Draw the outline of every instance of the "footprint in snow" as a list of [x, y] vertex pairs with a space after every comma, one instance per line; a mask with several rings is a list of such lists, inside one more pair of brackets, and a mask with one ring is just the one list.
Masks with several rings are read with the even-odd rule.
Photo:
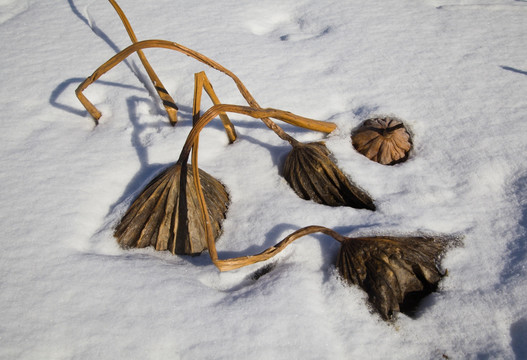
[[281, 41], [297, 41], [308, 40], [318, 38], [330, 33], [332, 29], [330, 26], [309, 22], [302, 18], [291, 18], [290, 15], [277, 13], [270, 16], [261, 16], [255, 19], [252, 19], [247, 25], [250, 31], [254, 34], [260, 36], [265, 36], [278, 39]]

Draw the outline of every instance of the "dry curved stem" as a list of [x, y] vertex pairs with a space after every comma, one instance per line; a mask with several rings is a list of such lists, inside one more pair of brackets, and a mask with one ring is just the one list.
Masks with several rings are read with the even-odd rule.
[[255, 255], [228, 259], [225, 260], [219, 259], [215, 245], [215, 240], [205, 198], [203, 194], [198, 174], [198, 159], [197, 152], [192, 150], [194, 146], [199, 140], [199, 135], [202, 129], [216, 116], [222, 112], [231, 112], [250, 116], [255, 118], [270, 117], [288, 122], [292, 121], [301, 120], [301, 117], [292, 113], [275, 109], [270, 109], [254, 108], [236, 105], [223, 104], [219, 105], [215, 105], [205, 112], [200, 119], [196, 122], [191, 130], [183, 147], [177, 163], [185, 164], [188, 160], [191, 150], [193, 151], [192, 158], [192, 168], [194, 172], [194, 185], [198, 195], [203, 222], [206, 227], [206, 234], [209, 253], [213, 262], [221, 272], [235, 269], [270, 259], [284, 249], [293, 241], [305, 235], [315, 232], [322, 232], [332, 236], [337, 239], [345, 239], [333, 231], [326, 228], [317, 226], [304, 228], [292, 234], [285, 239], [261, 253]]
[[[214, 105], [219, 105], [221, 103], [205, 73], [203, 71], [195, 74], [195, 84], [193, 100], [193, 123], [197, 122], [199, 118], [200, 114], [202, 91], [204, 90], [209, 96]], [[228, 137], [231, 144], [237, 139], [237, 136], [234, 125], [233, 125], [228, 117], [226, 113], [220, 113], [219, 116], [223, 124]], [[194, 146], [197, 147], [197, 142]]]
[[290, 243], [298, 238], [315, 231], [333, 231], [328, 229], [322, 230], [322, 227], [316, 227], [317, 230], [310, 229], [297, 232], [291, 235], [278, 244], [257, 255], [235, 258], [224, 260], [219, 259], [215, 245], [215, 240], [208, 209], [205, 197], [203, 193], [198, 174], [197, 153], [193, 147], [199, 140], [199, 135], [202, 129], [219, 114], [229, 112], [247, 115], [256, 118], [268, 117], [273, 118], [287, 122], [298, 121], [302, 121], [303, 118], [290, 112], [274, 109], [253, 108], [244, 106], [223, 104], [213, 106], [204, 113], [191, 130], [183, 147], [177, 163], [186, 164], [192, 150], [192, 167], [194, 174], [194, 185], [198, 195], [202, 217], [206, 228], [206, 235], [209, 253], [214, 264], [222, 271], [226, 271], [235, 269], [269, 259], [277, 254], [281, 251]]
[[[178, 108], [175, 102], [170, 95], [148, 61], [142, 50], [138, 50], [137, 54], [153, 84], [168, 114], [170, 122], [173, 126], [177, 123], [177, 116]], [[138, 40], [126, 16], [115, 0], [109, 0], [109, 1], [119, 16], [133, 44], [136, 43]]]
[[198, 163], [197, 152], [192, 150], [193, 146], [199, 139], [199, 135], [202, 129], [216, 116], [222, 112], [230, 112], [247, 115], [252, 117], [259, 118], [266, 116], [289, 122], [289, 121], [301, 118], [299, 116], [285, 111], [274, 109], [260, 109], [235, 105], [221, 104], [212, 107], [197, 121], [189, 134], [181, 152], [178, 163], [186, 163], [191, 150], [193, 151], [192, 158], [192, 166], [194, 173], [194, 185], [198, 194], [202, 216], [206, 225], [206, 234], [209, 253], [213, 262], [220, 271], [227, 271], [250, 265], [259, 262], [267, 260], [278, 254], [293, 241], [308, 234], [316, 232], [321, 232], [331, 236], [342, 242], [345, 238], [332, 230], [321, 226], [312, 226], [301, 229], [293, 233], [277, 244], [256, 255], [240, 257], [222, 260], [218, 256], [215, 244], [215, 240], [207, 207], [199, 179], [197, 175]]
[[[152, 181], [134, 201], [116, 228], [114, 235], [123, 247], [138, 247], [153, 246], [158, 250], [169, 250], [173, 253], [182, 254], [196, 254], [207, 248], [217, 257], [214, 243], [219, 235], [229, 200], [225, 189], [221, 183], [198, 168], [197, 159], [199, 134], [203, 127], [221, 113], [233, 112], [259, 118], [265, 116], [273, 117], [284, 120], [297, 120], [302, 118], [288, 112], [271, 109], [260, 109], [231, 105], [214, 105], [196, 122], [187, 139], [177, 162], [165, 170]], [[190, 170], [187, 163], [191, 150], [193, 163]]]
[[275, 256], [296, 240], [313, 233], [323, 233], [341, 242], [345, 240], [345, 238], [333, 230], [322, 226], [312, 225], [297, 230], [290, 234], [282, 240], [273, 246], [272, 246], [260, 253], [253, 255], [220, 260], [215, 254], [215, 258], [211, 257], [214, 263], [220, 271], [229, 271], [267, 260]]
[[[90, 76], [81, 83], [76, 90], [76, 94], [79, 100], [96, 121], [101, 117], [101, 114], [96, 108], [86, 97], [83, 92], [87, 87], [108, 71], [135, 52], [148, 48], [163, 48], [177, 51], [197, 60], [219, 71], [224, 73], [234, 81], [243, 97], [252, 108], [260, 108], [259, 105], [244, 85], [235, 74], [218, 63], [195, 51], [174, 42], [163, 40], [147, 40], [134, 43], [117, 54], [103, 64]], [[296, 126], [320, 132], [329, 133], [336, 129], [336, 124], [330, 122], [326, 122], [305, 118], [296, 118], [292, 119], [281, 120]], [[292, 143], [297, 141], [286, 133], [276, 124], [267, 117], [262, 117], [261, 120], [282, 139]]]

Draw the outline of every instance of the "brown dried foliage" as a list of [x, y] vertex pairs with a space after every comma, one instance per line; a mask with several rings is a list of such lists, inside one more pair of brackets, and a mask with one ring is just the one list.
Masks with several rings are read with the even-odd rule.
[[[76, 95], [98, 124], [101, 114], [83, 94], [84, 90], [101, 76], [133, 53], [137, 53], [166, 108], [172, 124], [177, 122], [177, 107], [141, 51], [150, 48], [163, 48], [178, 51], [231, 77], [249, 106], [221, 105], [204, 74], [196, 76], [196, 96], [193, 109], [195, 124], [186, 141], [178, 161], [152, 180], [132, 204], [115, 230], [114, 235], [123, 248], [154, 246], [158, 250], [168, 250], [176, 254], [198, 254], [207, 248], [214, 264], [223, 272], [270, 259], [296, 240], [308, 234], [318, 232], [326, 234], [341, 242], [337, 265], [340, 274], [348, 283], [358, 285], [368, 293], [370, 302], [384, 319], [390, 319], [395, 312], [409, 309], [410, 305], [435, 290], [442, 276], [437, 264], [446, 244], [442, 239], [419, 237], [379, 237], [347, 238], [328, 228], [313, 225], [297, 230], [275, 245], [255, 255], [220, 260], [215, 247], [229, 203], [228, 193], [222, 183], [197, 167], [198, 138], [201, 129], [217, 115], [222, 117], [231, 142], [235, 140], [234, 129], [224, 113], [233, 112], [259, 118], [282, 139], [294, 146], [285, 163], [283, 170], [284, 176], [290, 185], [300, 197], [331, 206], [346, 206], [376, 210], [372, 200], [364, 191], [355, 186], [331, 159], [329, 151], [322, 142], [301, 144], [272, 121], [271, 117], [308, 129], [329, 133], [336, 128], [336, 124], [313, 120], [275, 109], [262, 109], [243, 84], [232, 72], [202, 54], [178, 44], [163, 40], [138, 41], [125, 15], [114, 0], [110, 0], [123, 22], [133, 44], [117, 54], [102, 65], [76, 89]], [[393, 164], [406, 160], [412, 145], [410, 134], [399, 120], [391, 118], [376, 118], [368, 120], [352, 134], [353, 146], [367, 157], [382, 164]], [[215, 104], [202, 116], [198, 116], [202, 86]], [[186, 164], [191, 151], [193, 165]]]
[[331, 206], [349, 206], [355, 208], [363, 208], [371, 210], [375, 210], [375, 206], [369, 195], [353, 184], [349, 179], [337, 166], [330, 157], [330, 153], [326, 146], [321, 142], [314, 142], [306, 144], [299, 143], [293, 144], [293, 148], [286, 158], [283, 169], [283, 176], [298, 195], [302, 198], [308, 200], [312, 200], [318, 203]]
[[343, 241], [337, 260], [337, 268], [343, 279], [350, 284], [358, 285], [367, 292], [371, 304], [384, 320], [391, 319], [395, 312], [407, 312], [412, 310], [421, 299], [437, 289], [438, 283], [444, 275], [438, 268], [439, 258], [446, 248], [447, 240], [427, 237], [366, 237], [362, 238], [349, 238]]
[[[193, 172], [185, 166], [176, 163], [165, 170], [150, 182], [130, 207], [115, 230], [114, 235], [119, 243], [125, 248], [134, 247], [143, 248], [151, 245], [157, 250], [168, 250], [175, 254], [198, 254], [207, 248], [205, 228], [200, 208], [198, 195], [193, 184]], [[200, 169], [200, 179], [212, 227], [214, 239], [218, 238], [221, 233], [221, 225], [226, 213], [229, 202], [229, 196], [223, 185], [213, 177]]]
[[412, 142], [410, 134], [400, 120], [388, 116], [383, 118], [375, 118], [366, 120], [352, 135], [352, 143], [356, 150], [370, 159], [384, 165], [391, 165], [405, 161], [412, 147]]

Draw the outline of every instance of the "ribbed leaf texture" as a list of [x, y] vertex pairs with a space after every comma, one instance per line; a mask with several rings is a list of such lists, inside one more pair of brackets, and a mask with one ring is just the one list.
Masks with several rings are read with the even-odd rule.
[[408, 157], [409, 152], [412, 147], [412, 141], [409, 133], [400, 120], [388, 116], [383, 118], [375, 118], [366, 120], [352, 135], [352, 143], [356, 150], [370, 159], [384, 165], [391, 165], [405, 161]]
[[[147, 185], [143, 191], [132, 204], [113, 233], [117, 240], [124, 248], [153, 246], [158, 250], [168, 250], [176, 254], [198, 254], [207, 248], [205, 229], [200, 210], [197, 193], [194, 186], [191, 165], [182, 169], [181, 165], [177, 163], [166, 169]], [[221, 225], [229, 204], [229, 196], [224, 186], [212, 176], [200, 169], [200, 179], [212, 226], [214, 238], [217, 239], [221, 233]]]
[[353, 184], [350, 180], [337, 166], [330, 157], [330, 153], [326, 146], [321, 142], [315, 142], [306, 144], [299, 143], [294, 145], [293, 148], [286, 158], [283, 170], [284, 177], [297, 194], [302, 198], [308, 200], [312, 200], [318, 203], [331, 206], [349, 206], [354, 208], [375, 210], [375, 206], [372, 200], [368, 194]]
[[337, 269], [344, 280], [351, 284], [360, 286], [368, 295], [370, 303], [383, 319], [387, 320], [391, 319], [395, 312], [411, 313], [415, 308], [420, 300], [437, 289], [437, 286], [443, 275], [438, 266], [441, 255], [445, 251], [447, 243], [445, 239], [426, 237], [366, 237], [362, 238], [350, 238], [343, 241], [337, 260]]

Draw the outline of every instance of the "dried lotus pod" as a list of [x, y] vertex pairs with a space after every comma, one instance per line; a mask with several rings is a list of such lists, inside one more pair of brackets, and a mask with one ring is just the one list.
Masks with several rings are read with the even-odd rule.
[[367, 237], [363, 238], [346, 238], [342, 243], [337, 262], [337, 268], [343, 279], [350, 284], [358, 285], [367, 292], [369, 301], [375, 310], [386, 320], [390, 320], [395, 312], [411, 312], [420, 300], [437, 289], [438, 283], [444, 275], [437, 266], [440, 257], [447, 247], [447, 240], [427, 237]]
[[[175, 254], [198, 254], [207, 248], [205, 228], [200, 210], [198, 195], [193, 182], [193, 176], [191, 165], [183, 166], [178, 162], [166, 169], [148, 184], [143, 191], [132, 204], [115, 230], [114, 235], [121, 246], [125, 248], [136, 247], [140, 248], [152, 246], [157, 250], [168, 250]], [[211, 222], [213, 236], [216, 241], [221, 233], [221, 225], [226, 213], [229, 202], [229, 196], [224, 186], [212, 176], [200, 169], [200, 179]]]
[[352, 137], [352, 143], [356, 150], [370, 159], [384, 165], [391, 165], [405, 161], [412, 146], [411, 135], [400, 120], [390, 117], [376, 118], [366, 120], [360, 127], [353, 132]]
[[363, 208], [371, 210], [375, 210], [375, 206], [369, 195], [354, 185], [349, 179], [337, 166], [330, 158], [330, 153], [326, 146], [321, 142], [316, 142], [305, 144], [297, 142], [293, 144], [293, 148], [286, 158], [283, 170], [283, 174], [285, 179], [299, 196], [304, 199], [331, 206], [349, 206], [355, 208]]

